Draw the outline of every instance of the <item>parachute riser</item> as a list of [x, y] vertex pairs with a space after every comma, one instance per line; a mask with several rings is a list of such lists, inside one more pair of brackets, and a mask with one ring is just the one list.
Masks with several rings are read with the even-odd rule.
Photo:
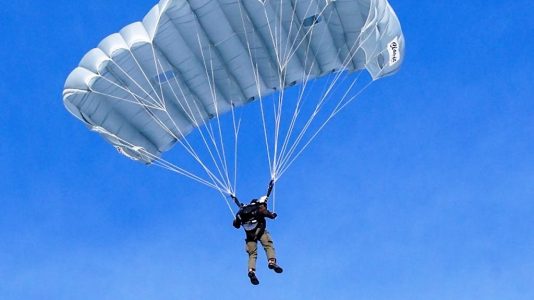
[[[266, 195], [265, 195], [267, 199], [265, 201], [266, 205], [273, 190], [275, 181], [276, 180], [272, 179], [271, 180], [269, 183], [268, 189]], [[239, 199], [232, 193], [230, 193], [230, 196], [234, 202], [238, 207], [238, 208], [242, 208], [245, 205], [239, 201]]]

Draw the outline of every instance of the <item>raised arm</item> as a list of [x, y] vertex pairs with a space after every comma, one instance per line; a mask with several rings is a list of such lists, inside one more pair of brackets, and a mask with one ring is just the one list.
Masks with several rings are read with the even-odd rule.
[[230, 196], [236, 205], [240, 208], [244, 206], [244, 204], [240, 202], [236, 196], [232, 194]]
[[241, 225], [241, 223], [237, 216], [236, 217], [233, 221], [232, 225], [237, 229], [239, 229]]
[[277, 217], [277, 213], [269, 211], [268, 209], [264, 209], [266, 210], [262, 213], [268, 218], [271, 219], [275, 219]]
[[274, 179], [272, 179], [269, 184], [268, 189], [266, 195], [268, 197], [269, 197], [273, 189], [274, 185]]
[[259, 206], [259, 211], [263, 216], [268, 218], [271, 219], [275, 219], [277, 217], [277, 213], [269, 211], [264, 203]]
[[239, 207], [240, 209], [237, 213], [232, 223], [235, 228], [239, 229], [241, 225], [241, 220], [240, 215], [241, 209], [243, 206], [242, 202], [241, 204], [240, 202], [236, 196], [232, 194], [231, 197], [234, 201]]

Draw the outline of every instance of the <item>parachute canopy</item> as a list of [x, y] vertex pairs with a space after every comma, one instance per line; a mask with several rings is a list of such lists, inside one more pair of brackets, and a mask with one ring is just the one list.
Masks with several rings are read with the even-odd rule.
[[[66, 80], [63, 95], [64, 104], [71, 113], [117, 148], [123, 154], [146, 163], [153, 163], [177, 143], [181, 143], [188, 134], [215, 118], [234, 109], [276, 93], [280, 94], [275, 111], [277, 116], [283, 112], [281, 105], [285, 89], [294, 86], [305, 86], [308, 81], [333, 73], [335, 79], [343, 73], [351, 74], [359, 70], [367, 70], [373, 80], [392, 74], [398, 70], [404, 57], [404, 38], [396, 15], [386, 0], [162, 0], [148, 12], [142, 21], [131, 24], [105, 38], [98, 46], [87, 53]], [[290, 99], [295, 103], [298, 111], [300, 99]], [[271, 160], [279, 158], [274, 155]]]

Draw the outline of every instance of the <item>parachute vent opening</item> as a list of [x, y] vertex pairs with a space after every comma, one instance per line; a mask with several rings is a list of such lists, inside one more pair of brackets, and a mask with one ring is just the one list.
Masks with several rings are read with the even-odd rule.
[[303, 25], [306, 28], [308, 28], [320, 22], [321, 22], [322, 18], [318, 15], [314, 15], [309, 17], [305, 19], [304, 18]]

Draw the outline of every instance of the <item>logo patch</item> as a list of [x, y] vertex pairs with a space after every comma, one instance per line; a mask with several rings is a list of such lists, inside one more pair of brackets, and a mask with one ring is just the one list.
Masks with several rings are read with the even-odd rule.
[[388, 48], [389, 56], [389, 66], [392, 66], [399, 62], [401, 56], [399, 44], [398, 39], [398, 37], [395, 37], [388, 45], [387, 50]]

